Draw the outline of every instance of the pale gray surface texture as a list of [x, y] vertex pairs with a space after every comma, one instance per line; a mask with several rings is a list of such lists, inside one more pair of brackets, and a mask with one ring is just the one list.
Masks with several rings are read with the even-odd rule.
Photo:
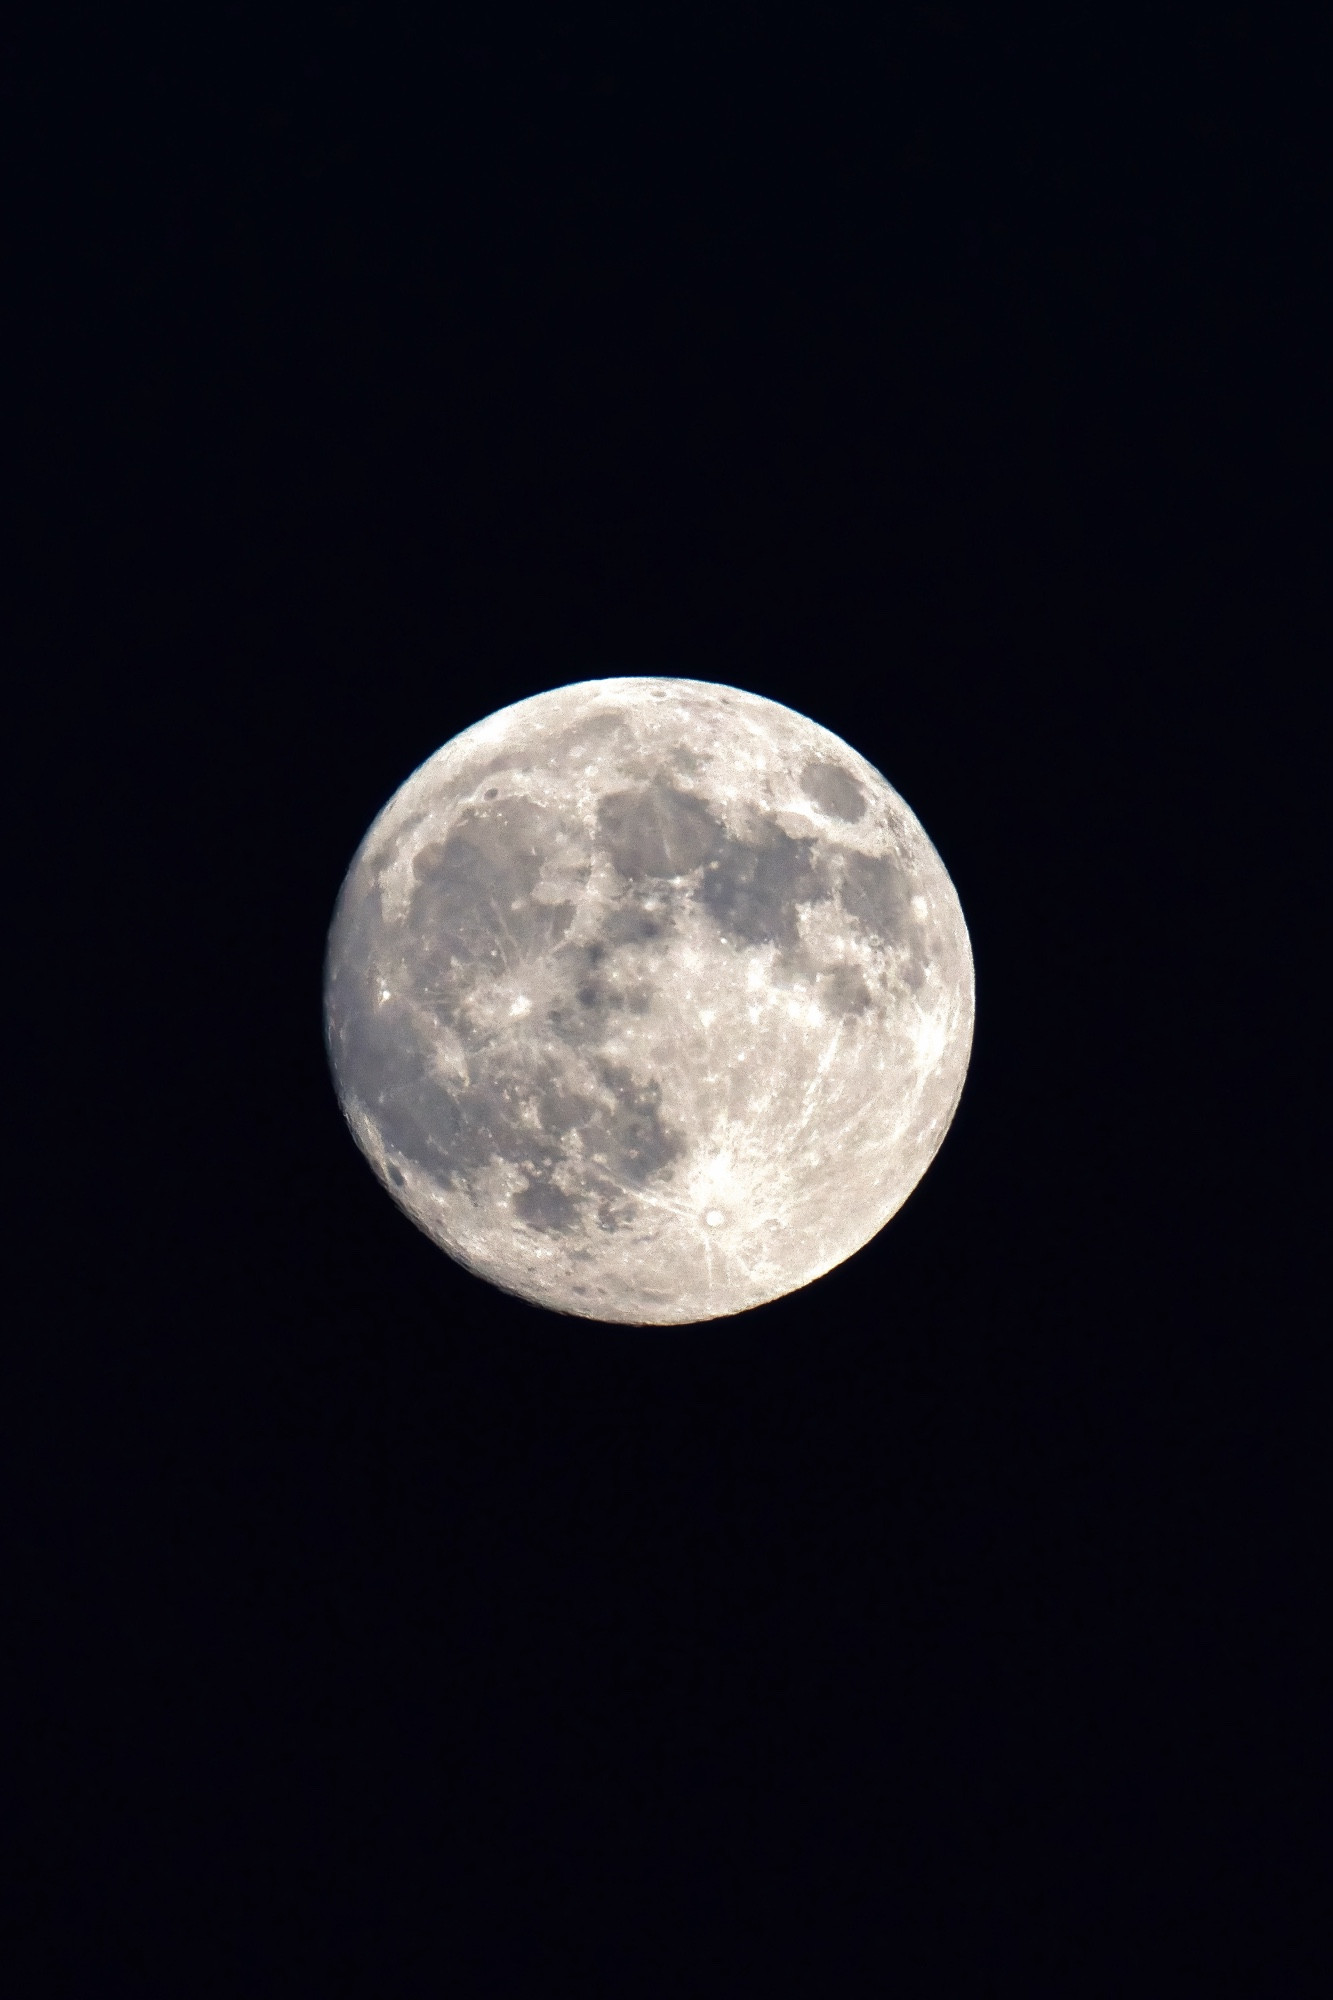
[[346, 876], [329, 939], [325, 1027], [338, 1097], [357, 1141], [393, 1198], [439, 1246], [494, 1284], [561, 1313], [636, 1324], [681, 1324], [732, 1314], [795, 1290], [850, 1257], [899, 1209], [936, 1154], [960, 1099], [973, 1034], [973, 967], [961, 906], [943, 865], [915, 817], [881, 776], [836, 736], [781, 705], [718, 684], [653, 677], [579, 682], [522, 701], [465, 731], [416, 770], [373, 823]]

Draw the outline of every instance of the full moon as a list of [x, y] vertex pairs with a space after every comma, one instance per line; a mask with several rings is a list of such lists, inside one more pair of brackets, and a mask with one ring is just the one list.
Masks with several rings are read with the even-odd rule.
[[940, 1147], [961, 1095], [972, 1039], [975, 980], [959, 897], [919, 821], [879, 773], [837, 736], [785, 706], [723, 685], [660, 676], [574, 683], [514, 704], [462, 732], [411, 775], [375, 820], [347, 872], [330, 930], [325, 983], [326, 1036], [337, 1094], [355, 1139], [389, 1193], [426, 1235], [466, 1267], [505, 1290], [560, 1313], [638, 1325], [685, 1324], [735, 1314], [799, 1289], [858, 1251], [901, 1207]]

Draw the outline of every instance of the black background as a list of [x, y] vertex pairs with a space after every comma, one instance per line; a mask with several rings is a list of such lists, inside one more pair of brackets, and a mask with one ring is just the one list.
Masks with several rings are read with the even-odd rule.
[[[1322, 196], [1311, 139], [1318, 60], [1255, 7], [641, 7], [176, 9], [135, 25], [90, 8], [19, 42], [4, 103], [20, 232], [12, 412], [20, 679], [13, 761], [17, 1141], [13, 1654], [22, 1666], [12, 1936], [31, 1989], [190, 1994], [1032, 1992], [1290, 1995], [1306, 1868], [1307, 1757], [1287, 1680], [1304, 1649], [1311, 1503], [1295, 1422], [1309, 1388], [1294, 1255], [1312, 1223], [1298, 993], [1311, 982], [1308, 742], [1327, 519]], [[813, 1288], [732, 1322], [643, 1333], [560, 1320], [502, 1296], [445, 1261], [384, 1199], [340, 1123], [320, 1044], [321, 950], [338, 882], [371, 817], [422, 758], [479, 716], [549, 685], [627, 671], [725, 680], [811, 713], [879, 766], [926, 824], [959, 890], [977, 957], [977, 1042], [960, 1114], [931, 1172], [881, 1238]]]

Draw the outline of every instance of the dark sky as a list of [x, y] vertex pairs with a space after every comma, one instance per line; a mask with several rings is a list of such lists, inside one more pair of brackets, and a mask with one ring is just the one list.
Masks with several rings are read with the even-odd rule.
[[[1296, 1431], [1311, 1388], [1295, 1255], [1314, 1223], [1299, 992], [1312, 981], [1315, 689], [1326, 669], [1328, 209], [1317, 125], [1327, 58], [1256, 6], [570, 6], [534, 10], [335, 5], [68, 11], [12, 45], [3, 113], [18, 224], [8, 405], [19, 696], [11, 715], [16, 1038], [15, 1594], [19, 1830], [8, 1869], [25, 1991], [215, 1996], [957, 1994], [1292, 1994], [1311, 1790], [1288, 1674], [1303, 1650], [1312, 1502]], [[339, 879], [371, 817], [422, 758], [483, 713], [562, 681], [644, 671], [729, 681], [814, 715], [879, 766], [927, 826], [961, 895], [977, 959], [978, 1023], [970, 1081], [947, 1145], [904, 1211], [859, 1257], [802, 1294], [727, 1323], [646, 1333], [558, 1320], [475, 1282], [423, 1240], [379, 1191], [339, 1121], [320, 1042], [321, 951]]]

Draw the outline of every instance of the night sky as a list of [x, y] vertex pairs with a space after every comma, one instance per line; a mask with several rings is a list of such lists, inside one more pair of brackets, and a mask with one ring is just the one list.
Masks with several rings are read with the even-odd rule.
[[[7, 1896], [20, 1992], [219, 1996], [974, 1995], [1292, 1995], [1314, 1797], [1292, 1678], [1309, 1647], [1315, 1505], [1298, 1426], [1315, 1390], [1298, 1260], [1316, 1227], [1311, 1070], [1317, 703], [1327, 664], [1327, 180], [1315, 131], [1328, 57], [1259, 7], [645, 5], [615, 7], [187, 6], [137, 16], [77, 8], [12, 43], [2, 98], [17, 253], [7, 405], [11, 556], [11, 1122], [9, 1638], [20, 1673]], [[322, 950], [339, 882], [370, 819], [425, 756], [494, 708], [570, 680], [647, 672], [724, 681], [811, 714], [880, 768], [924, 823], [960, 893], [977, 965], [977, 1028], [968, 1086], [944, 1149], [899, 1216], [859, 1256], [804, 1292], [730, 1321], [643, 1331], [558, 1319], [474, 1280], [421, 1237], [378, 1188], [340, 1120], [321, 1041]]]

